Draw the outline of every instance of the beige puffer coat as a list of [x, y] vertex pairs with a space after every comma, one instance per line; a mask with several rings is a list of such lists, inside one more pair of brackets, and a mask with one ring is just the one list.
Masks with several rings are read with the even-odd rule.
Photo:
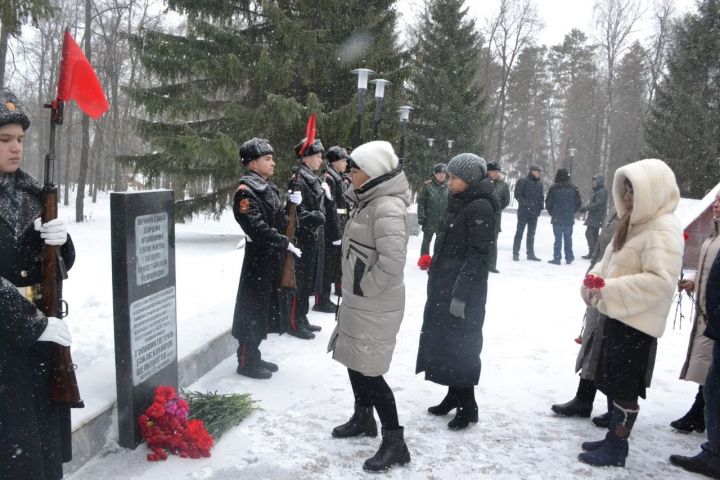
[[655, 159], [645, 159], [619, 168], [615, 173], [613, 185], [614, 202], [620, 218], [627, 212], [623, 198], [625, 193], [624, 180], [628, 177], [634, 188], [634, 201], [626, 243], [620, 251], [613, 251], [613, 243], [607, 246], [602, 260], [588, 273], [604, 277], [606, 284], [601, 292], [602, 298], [598, 304], [598, 311], [658, 339], [663, 333], [681, 269], [684, 244], [682, 230], [674, 213], [679, 201], [679, 192], [674, 173], [663, 161]]
[[706, 284], [710, 269], [714, 260], [720, 251], [720, 220], [715, 219], [713, 232], [704, 242], [701, 248], [698, 270], [694, 276], [686, 278], [694, 281], [695, 285], [694, 297], [696, 301], [695, 313], [685, 362], [681, 371], [680, 378], [685, 380], [692, 381], [704, 386], [712, 355], [714, 340], [704, 336], [705, 326], [705, 321], [700, 305], [704, 309], [706, 294]]
[[406, 228], [409, 185], [404, 173], [399, 169], [388, 174], [370, 180], [359, 189], [347, 191], [346, 196], [354, 206], [344, 231], [342, 246], [342, 302], [339, 308], [337, 324], [329, 342], [328, 351], [333, 351], [333, 358], [342, 364], [367, 376], [377, 376], [385, 374], [389, 368], [396, 342], [396, 336], [403, 318], [405, 301], [404, 272], [408, 237]]

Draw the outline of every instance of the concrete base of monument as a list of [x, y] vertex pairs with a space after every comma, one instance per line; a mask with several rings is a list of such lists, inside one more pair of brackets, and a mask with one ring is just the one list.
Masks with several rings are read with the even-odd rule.
[[[117, 445], [117, 405], [113, 404], [93, 417], [76, 426], [72, 434], [73, 454], [73, 460], [64, 465], [64, 473], [68, 474], [76, 470], [105, 449], [122, 448]], [[178, 361], [178, 381], [180, 387], [185, 387], [193, 383], [235, 352], [237, 348], [237, 341], [231, 334], [229, 329], [193, 351]]]

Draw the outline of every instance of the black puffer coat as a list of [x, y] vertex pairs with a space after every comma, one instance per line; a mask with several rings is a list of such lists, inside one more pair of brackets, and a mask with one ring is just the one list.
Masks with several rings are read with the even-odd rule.
[[579, 210], [581, 213], [588, 212], [588, 213], [585, 223], [586, 226], [598, 228], [602, 227], [605, 221], [607, 209], [608, 197], [607, 191], [604, 185], [604, 176], [599, 174], [592, 177], [596, 182], [590, 202]]
[[[54, 480], [62, 478], [62, 464], [72, 459], [70, 412], [68, 406], [55, 404], [50, 402], [52, 342], [37, 342], [47, 325], [47, 319], [32, 303], [24, 298], [13, 285], [20, 287], [36, 284], [41, 281], [41, 254], [43, 242], [33, 226], [33, 220], [40, 215], [41, 201], [41, 187], [37, 181], [22, 171], [16, 171], [14, 175], [14, 197], [18, 203], [11, 216], [5, 207], [0, 208], [0, 480]], [[68, 270], [74, 262], [75, 252], [70, 237], [59, 250]], [[8, 196], [1, 192], [5, 197], [0, 200], [0, 205], [7, 205]], [[17, 222], [9, 220], [16, 214]]]
[[[478, 383], [480, 372], [480, 354], [482, 347], [482, 330], [485, 314], [489, 258], [495, 237], [495, 226], [496, 212], [500, 209], [498, 197], [493, 193], [493, 185], [487, 178], [470, 186], [470, 190], [451, 196], [447, 212], [440, 225], [427, 285], [427, 297], [417, 359], [416, 373], [425, 372], [425, 379], [444, 385], [460, 387], [472, 386]], [[450, 314], [449, 307], [453, 296], [466, 302], [464, 320]]]
[[518, 215], [526, 217], [538, 217], [543, 209], [544, 201], [543, 184], [540, 178], [536, 178], [530, 172], [527, 176], [518, 180], [515, 186], [514, 195], [518, 202]]
[[581, 206], [581, 198], [578, 188], [572, 183], [566, 180], [560, 180], [553, 184], [549, 190], [546, 199], [546, 209], [550, 215], [552, 224], [563, 225], [574, 225], [574, 216]]
[[287, 224], [285, 205], [279, 198], [279, 190], [275, 185], [253, 172], [247, 172], [240, 180], [233, 202], [233, 211], [236, 220], [249, 238], [245, 248], [245, 253], [236, 301], [232, 332], [233, 336], [241, 340], [256, 340], [265, 338], [267, 333], [284, 333], [286, 326], [282, 320], [278, 295], [283, 263], [289, 240], [284, 234]]

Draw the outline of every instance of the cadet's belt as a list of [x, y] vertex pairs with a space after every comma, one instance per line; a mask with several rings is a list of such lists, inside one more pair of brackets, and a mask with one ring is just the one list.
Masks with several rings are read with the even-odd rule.
[[346, 208], [338, 208], [337, 211], [337, 213], [343, 215], [347, 215], [348, 211]]

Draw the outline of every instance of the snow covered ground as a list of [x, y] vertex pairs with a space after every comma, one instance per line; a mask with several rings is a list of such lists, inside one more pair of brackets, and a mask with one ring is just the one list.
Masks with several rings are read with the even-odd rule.
[[[665, 334], [660, 340], [653, 384], [632, 435], [626, 468], [597, 469], [577, 462], [581, 441], [599, 439], [605, 434], [586, 419], [556, 417], [549, 405], [571, 399], [578, 382], [573, 370], [578, 346], [572, 341], [580, 330], [584, 307], [577, 291], [588, 264], [579, 257], [587, 252], [583, 226], [578, 222], [574, 234], [576, 263], [558, 266], [545, 262], [551, 257], [553, 237], [548, 216], [540, 217], [535, 249], [543, 262], [511, 261], [511, 249], [516, 216], [505, 213], [500, 238], [499, 275], [491, 274], [484, 332], [483, 369], [476, 395], [480, 409], [480, 423], [462, 432], [450, 432], [445, 424], [453, 417], [431, 417], [425, 409], [441, 400], [445, 389], [413, 374], [425, 298], [426, 274], [416, 267], [421, 238], [411, 236], [405, 274], [407, 307], [391, 369], [386, 378], [393, 389], [413, 462], [390, 472], [387, 478], [420, 479], [492, 478], [497, 479], [571, 479], [700, 478], [671, 466], [666, 458], [672, 453], [690, 454], [696, 452], [705, 435], [675, 433], [667, 423], [683, 415], [691, 405], [698, 386], [676, 379], [684, 358], [690, 328], [689, 311], [682, 329], [673, 328], [673, 310]], [[111, 437], [101, 455], [68, 477], [73, 480], [162, 479], [335, 479], [367, 478], [360, 465], [379, 447], [379, 439], [363, 438], [340, 440], [331, 438], [330, 430], [351, 416], [353, 398], [345, 369], [325, 352], [333, 324], [333, 315], [311, 312], [310, 320], [324, 329], [313, 341], [273, 335], [261, 346], [264, 358], [280, 363], [280, 371], [270, 380], [253, 380], [235, 374], [236, 359], [230, 357], [190, 387], [194, 390], [251, 393], [263, 408], [224, 436], [214, 448], [210, 459], [192, 460], [171, 456], [167, 462], [147, 463], [144, 445], [133, 451], [120, 449]], [[78, 259], [64, 290], [70, 306], [74, 361], [79, 365], [79, 381], [87, 409], [73, 411], [75, 426], [106, 406], [115, 398], [108, 196], [99, 196], [98, 204], [86, 204], [88, 223], [69, 225], [78, 250]], [[179, 356], [183, 356], [230, 326], [243, 252], [236, 248], [241, 232], [229, 213], [218, 222], [200, 220], [176, 227]], [[605, 397], [598, 394], [594, 414], [605, 412]], [[62, 208], [61, 217], [72, 220], [72, 210]]]

